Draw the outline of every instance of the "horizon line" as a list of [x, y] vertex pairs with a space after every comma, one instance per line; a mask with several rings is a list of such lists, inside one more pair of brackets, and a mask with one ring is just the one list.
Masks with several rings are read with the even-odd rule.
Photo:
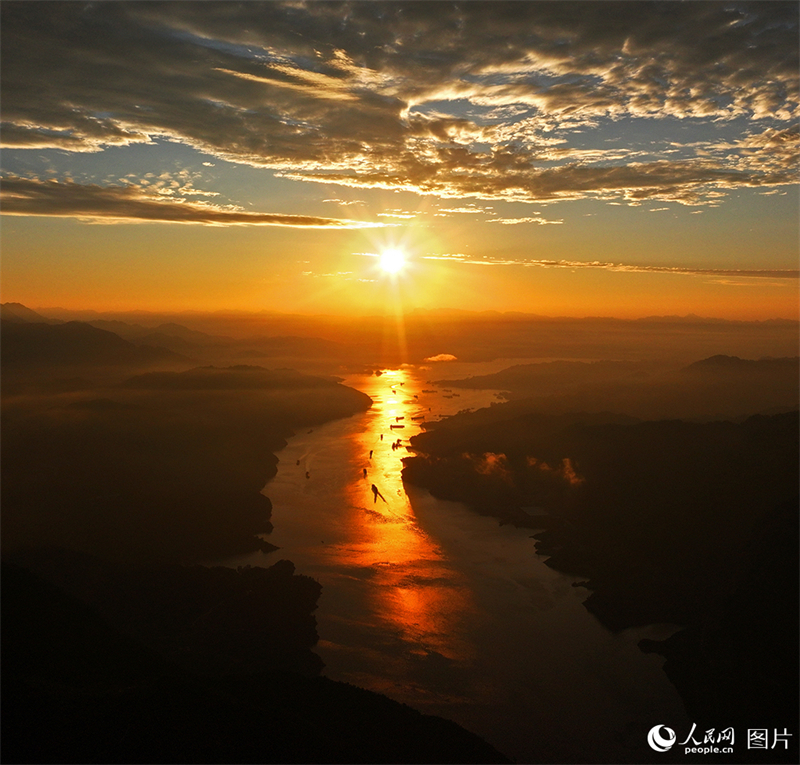
[[[794, 317], [777, 316], [763, 319], [735, 319], [716, 316], [701, 316], [692, 312], [685, 314], [651, 314], [634, 317], [623, 317], [612, 315], [551, 315], [512, 310], [504, 311], [495, 309], [473, 310], [447, 307], [437, 308], [417, 308], [404, 312], [405, 316], [432, 314], [455, 317], [512, 318], [548, 321], [618, 321], [622, 322], [659, 321], [691, 321], [725, 323], [800, 323], [800, 316]], [[99, 317], [111, 315], [172, 316], [190, 315], [213, 316], [266, 317], [270, 316], [324, 319], [349, 319], [380, 318], [383, 314], [369, 313], [327, 313], [323, 312], [301, 313], [263, 309], [237, 309], [231, 308], [209, 309], [149, 309], [127, 308], [100, 309], [88, 308], [69, 308], [61, 306], [39, 306], [32, 308], [18, 301], [1, 301], [0, 305], [11, 307], [17, 305], [38, 313], [53, 311], [70, 314], [93, 314]]]

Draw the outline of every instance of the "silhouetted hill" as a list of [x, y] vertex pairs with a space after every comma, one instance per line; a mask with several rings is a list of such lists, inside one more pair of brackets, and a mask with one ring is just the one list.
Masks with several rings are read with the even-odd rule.
[[[347, 363], [368, 366], [390, 366], [409, 361], [413, 363], [440, 354], [454, 354], [461, 362], [501, 359], [564, 359], [667, 360], [681, 366], [718, 353], [743, 357], [795, 355], [798, 347], [798, 322], [789, 320], [750, 322], [674, 317], [627, 320], [608, 318], [555, 318], [513, 313], [439, 312], [413, 311], [406, 315], [404, 325], [406, 351], [400, 354], [395, 317], [391, 316], [310, 316], [266, 312], [256, 313], [236, 312], [149, 314], [138, 312], [103, 314], [47, 309], [46, 315], [64, 319], [101, 320], [123, 320], [152, 327], [173, 323], [218, 336], [235, 337], [245, 352], [253, 338], [285, 337], [316, 338], [342, 344], [343, 354], [333, 347], [327, 355], [345, 356]], [[218, 363], [222, 359], [205, 356], [209, 363]], [[172, 336], [173, 330], [157, 329]]]
[[153, 331], [159, 333], [173, 337], [180, 338], [187, 341], [199, 343], [206, 343], [210, 341], [216, 341], [225, 342], [231, 340], [231, 338], [222, 336], [217, 336], [196, 330], [191, 329], [175, 322], [166, 322], [156, 326]]
[[492, 374], [475, 376], [464, 379], [436, 379], [435, 384], [443, 386], [476, 389], [493, 389], [516, 392], [531, 395], [534, 391], [539, 395], [543, 395], [574, 388], [589, 383], [616, 381], [637, 381], [650, 376], [653, 365], [639, 362], [621, 361], [607, 361], [585, 362], [560, 360], [556, 361], [516, 365]]
[[558, 361], [513, 366], [493, 374], [453, 380], [436, 380], [437, 384], [455, 388], [501, 389], [509, 400], [520, 401], [526, 400], [529, 411], [555, 412], [588, 411], [613, 411], [645, 419], [673, 418], [703, 420], [744, 418], [759, 413], [775, 413], [796, 409], [800, 403], [800, 358], [786, 358], [750, 360], [724, 355], [717, 355], [681, 368], [672, 368], [648, 362], [608, 361], [586, 362]]
[[77, 319], [97, 328], [112, 332], [127, 340], [132, 341], [150, 333], [154, 332], [154, 328], [141, 325], [141, 324], [111, 319], [99, 319], [88, 317]]
[[162, 372], [136, 376], [124, 383], [59, 395], [25, 396], [5, 401], [2, 425], [3, 551], [24, 546], [52, 544], [133, 560], [204, 561], [254, 551], [275, 549], [259, 535], [269, 533], [271, 504], [261, 491], [276, 471], [276, 453], [298, 427], [309, 427], [370, 408], [371, 400], [367, 395], [333, 381], [286, 370], [272, 371], [257, 367], [238, 366], [230, 368], [206, 367], [182, 373]]
[[305, 355], [320, 356], [336, 356], [342, 354], [346, 348], [340, 343], [315, 337], [304, 337], [289, 335], [287, 336], [262, 336], [247, 341], [266, 355], [283, 356], [301, 356]]
[[247, 566], [236, 569], [218, 566], [144, 565], [128, 564], [56, 547], [19, 549], [3, 560], [19, 564], [97, 612], [109, 625], [171, 663], [205, 675], [279, 670], [317, 676], [324, 665], [313, 649], [318, 640], [314, 613], [322, 587], [309, 577], [296, 574], [292, 562], [280, 559], [267, 567]]
[[[172, 763], [500, 763], [509, 761], [481, 739], [447, 720], [422, 714], [378, 694], [318, 677], [305, 677], [287, 672], [203, 675], [178, 666], [113, 627], [92, 608], [21, 567], [2, 564], [3, 633], [2, 740], [4, 762], [33, 763]], [[136, 598], [148, 594], [133, 587], [130, 594]], [[235, 581], [242, 573], [229, 572]], [[269, 569], [257, 575], [269, 576]]]
[[[121, 387], [154, 390], [221, 390], [244, 389], [278, 389], [329, 388], [338, 383], [316, 376], [308, 375], [289, 369], [269, 370], [262, 367], [250, 365], [237, 365], [223, 368], [212, 366], [202, 367], [180, 372], [152, 372], [135, 376], [122, 383]], [[365, 405], [369, 398], [362, 394]]]
[[171, 351], [189, 356], [198, 356], [202, 348], [198, 343], [189, 341], [177, 336], [170, 335], [162, 332], [152, 332], [132, 340], [137, 345], [147, 345], [153, 347], [164, 348]]
[[18, 323], [39, 323], [58, 324], [62, 323], [60, 320], [47, 318], [19, 303], [7, 302], [0, 305], [0, 320]]
[[[663, 670], [681, 693], [691, 719], [719, 720], [746, 729], [755, 716], [762, 721], [761, 725], [782, 730], [786, 723], [798, 719], [797, 679], [800, 675], [800, 656], [797, 649], [800, 638], [800, 622], [797, 605], [800, 600], [798, 502], [794, 500], [779, 504], [766, 513], [756, 528], [751, 541], [742, 551], [741, 574], [736, 585], [707, 618], [680, 631], [664, 641], [642, 640], [640, 645], [644, 651], [659, 653], [667, 659]], [[781, 754], [781, 761], [797, 762], [798, 743], [795, 739]], [[760, 763], [765, 760], [754, 752], [749, 760]]]
[[780, 373], [788, 371], [797, 373], [800, 368], [800, 357], [768, 358], [753, 360], [740, 358], [735, 356], [716, 355], [705, 359], [701, 360], [686, 367], [684, 371], [688, 373], [716, 373], [721, 374], [740, 373], [760, 374], [764, 375]]
[[85, 322], [101, 329], [113, 332], [130, 341], [139, 343], [149, 336], [161, 336], [184, 341], [193, 345], [200, 345], [231, 342], [233, 338], [214, 335], [188, 328], [175, 322], [163, 322], [153, 326], [146, 326], [142, 324], [110, 319], [89, 319]]
[[2, 321], [2, 364], [5, 371], [10, 368], [84, 365], [107, 366], [152, 366], [160, 364], [188, 363], [187, 358], [167, 350], [145, 346], [138, 347], [109, 331], [98, 329], [83, 322], [69, 322], [58, 325], [38, 323], [19, 323]]
[[345, 360], [353, 353], [352, 349], [341, 343], [316, 337], [293, 335], [265, 336], [259, 333], [249, 337], [233, 337], [191, 329], [176, 322], [163, 322], [151, 327], [116, 320], [92, 319], [88, 323], [98, 328], [112, 331], [137, 346], [147, 345], [172, 351], [208, 363], [233, 363], [241, 361], [258, 361], [262, 359], [279, 359], [281, 364], [295, 366], [300, 364], [317, 369], [323, 360]]

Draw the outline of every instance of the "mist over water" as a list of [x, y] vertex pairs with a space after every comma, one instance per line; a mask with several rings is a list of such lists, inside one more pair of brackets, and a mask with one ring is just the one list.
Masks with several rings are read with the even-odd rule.
[[[368, 412], [297, 434], [279, 454], [278, 474], [263, 490], [272, 499], [274, 530], [268, 539], [281, 549], [269, 555], [259, 553], [220, 561], [226, 565], [268, 565], [282, 557], [294, 562], [299, 573], [315, 577], [324, 587], [316, 615], [320, 640], [317, 648], [329, 677], [359, 685], [461, 723], [518, 761], [643, 761], [651, 756], [645, 742], [646, 731], [659, 721], [683, 728], [686, 716], [678, 696], [661, 669], [663, 659], [642, 653], [635, 644], [641, 637], [666, 637], [668, 625], [610, 634], [582, 605], [587, 590], [572, 586], [575, 580], [550, 569], [535, 553], [531, 530], [498, 524], [496, 519], [480, 516], [458, 503], [437, 500], [425, 491], [402, 485], [401, 470], [409, 437], [421, 429], [422, 420], [491, 404], [497, 392], [437, 389], [425, 379], [443, 375], [424, 369], [407, 367], [378, 375], [349, 377], [344, 383], [370, 395], [375, 403]], [[487, 365], [447, 366], [447, 375], [491, 372]]]

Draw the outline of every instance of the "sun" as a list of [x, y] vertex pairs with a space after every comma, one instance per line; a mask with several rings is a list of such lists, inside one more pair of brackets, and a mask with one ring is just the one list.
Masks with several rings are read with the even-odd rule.
[[397, 249], [386, 249], [380, 254], [379, 265], [384, 272], [391, 274], [398, 274], [406, 264], [406, 260], [403, 252]]

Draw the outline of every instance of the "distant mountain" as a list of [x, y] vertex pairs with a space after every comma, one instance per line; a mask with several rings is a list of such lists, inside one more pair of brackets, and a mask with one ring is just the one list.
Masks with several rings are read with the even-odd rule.
[[112, 332], [127, 340], [133, 340], [153, 332], [152, 328], [117, 320], [93, 319], [86, 319], [85, 322], [96, 328]]
[[330, 379], [305, 374], [289, 369], [268, 370], [262, 367], [249, 365], [237, 365], [223, 368], [212, 366], [196, 368], [180, 372], [150, 372], [135, 376], [122, 383], [122, 387], [132, 389], [163, 390], [237, 390], [254, 389], [258, 390], [279, 389], [298, 390], [308, 388], [337, 388], [338, 384]]
[[97, 328], [83, 322], [70, 322], [56, 325], [3, 320], [2, 325], [2, 344], [0, 348], [3, 370], [25, 367], [76, 365], [117, 366], [152, 366], [163, 364], [188, 363], [189, 359], [169, 350], [144, 346], [136, 346], [111, 332]]
[[175, 339], [194, 344], [225, 342], [232, 342], [232, 338], [211, 335], [206, 333], [190, 329], [177, 323], [162, 323], [154, 327], [149, 327], [138, 324], [115, 320], [93, 319], [86, 322], [97, 328], [111, 331], [126, 339], [141, 345], [143, 341], [147, 344], [160, 345], [160, 342], [150, 342], [151, 338], [161, 339], [168, 338]]
[[606, 361], [586, 362], [561, 360], [512, 366], [496, 373], [463, 379], [435, 380], [436, 384], [461, 388], [506, 390], [523, 392], [528, 395], [558, 392], [573, 388], [580, 384], [619, 381], [637, 381], [648, 377], [651, 365], [641, 362], [619, 361]]
[[255, 349], [264, 356], [340, 356], [344, 351], [345, 347], [339, 343], [317, 337], [307, 337], [289, 335], [283, 336], [255, 337], [241, 343]]
[[166, 334], [162, 332], [153, 332], [132, 340], [136, 345], [140, 346], [144, 345], [166, 349], [174, 352], [187, 355], [196, 354], [201, 347], [198, 343], [189, 341], [177, 336]]
[[725, 355], [716, 355], [691, 364], [683, 372], [694, 373], [722, 373], [727, 374], [740, 372], [749, 373], [782, 373], [800, 370], [800, 357], [766, 358], [754, 360]]
[[153, 332], [162, 334], [167, 336], [180, 338], [187, 341], [197, 343], [207, 343], [213, 341], [220, 341], [229, 342], [233, 339], [223, 336], [216, 336], [200, 331], [190, 329], [180, 324], [172, 322], [163, 323], [154, 328]]
[[62, 322], [59, 320], [47, 318], [19, 303], [7, 302], [0, 305], [0, 320], [18, 323], [35, 323], [58, 324]]
[[703, 317], [691, 313], [683, 316], [675, 315], [641, 317], [632, 321], [643, 323], [666, 323], [703, 324], [756, 325], [768, 325], [773, 324], [796, 325], [796, 319], [777, 318], [761, 320], [745, 320], [729, 319], [710, 317]]

